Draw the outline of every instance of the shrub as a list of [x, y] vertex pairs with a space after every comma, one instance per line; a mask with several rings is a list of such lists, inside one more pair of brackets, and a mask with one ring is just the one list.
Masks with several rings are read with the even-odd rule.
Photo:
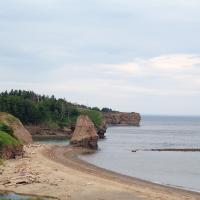
[[102, 113], [98, 111], [86, 109], [81, 109], [79, 110], [82, 115], [87, 115], [92, 121], [96, 127], [100, 127], [101, 123], [102, 125], [103, 118]]

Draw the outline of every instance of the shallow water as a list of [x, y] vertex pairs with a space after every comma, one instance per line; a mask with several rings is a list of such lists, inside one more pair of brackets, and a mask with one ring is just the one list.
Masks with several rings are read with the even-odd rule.
[[38, 139], [38, 138], [33, 141], [35, 141], [42, 144], [51, 144], [64, 146], [62, 145], [68, 145], [69, 144], [69, 140], [65, 139]]
[[171, 148], [200, 148], [200, 117], [158, 117], [144, 116], [140, 127], [110, 127], [107, 131], [105, 140], [98, 141], [100, 150], [95, 154], [81, 156], [81, 158], [91, 163], [101, 167], [131, 176], [158, 183], [180, 187], [182, 187], [189, 190], [200, 191], [200, 152], [162, 152], [140, 151], [135, 153], [131, 152], [134, 149]]
[[[37, 198], [32, 196], [20, 195], [13, 193], [6, 194], [0, 193], [0, 199], [4, 199], [15, 200], [29, 200], [30, 198], [33, 199], [37, 199]], [[42, 198], [43, 200], [47, 200], [47, 198]]]

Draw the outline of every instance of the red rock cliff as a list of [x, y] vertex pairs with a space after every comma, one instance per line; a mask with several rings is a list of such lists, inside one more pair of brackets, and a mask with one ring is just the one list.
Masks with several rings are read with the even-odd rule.
[[119, 125], [124, 126], [128, 125], [133, 126], [139, 126], [140, 124], [141, 117], [139, 113], [131, 112], [133, 113], [119, 112], [110, 112], [102, 114], [104, 115], [105, 122], [109, 125]]

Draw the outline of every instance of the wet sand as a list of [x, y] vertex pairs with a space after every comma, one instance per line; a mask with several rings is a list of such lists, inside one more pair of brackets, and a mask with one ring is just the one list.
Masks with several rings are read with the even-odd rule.
[[[79, 159], [77, 155], [84, 153], [91, 153], [86, 150], [78, 148], [56, 146], [52, 145], [33, 145], [25, 147], [26, 154], [26, 158], [16, 160], [6, 161], [4, 167], [2, 168], [3, 172], [0, 176], [0, 190], [6, 190], [13, 191], [17, 193], [32, 194], [43, 196], [47, 196], [56, 197], [57, 199], [88, 200], [108, 200], [112, 199], [119, 200], [123, 199], [124, 200], [200, 200], [200, 194], [198, 193], [186, 191], [179, 189], [163, 186], [144, 181], [131, 177], [126, 176], [100, 168]], [[33, 182], [26, 184], [17, 184], [11, 180], [16, 180], [17, 177], [20, 178], [20, 168], [26, 167], [29, 169], [27, 173], [34, 174]]]

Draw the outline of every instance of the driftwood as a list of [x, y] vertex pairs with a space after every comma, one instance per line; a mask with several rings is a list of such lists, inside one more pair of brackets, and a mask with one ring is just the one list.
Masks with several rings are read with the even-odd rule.
[[176, 152], [200, 152], [200, 148], [164, 148], [162, 149], [140, 149], [132, 150], [132, 152], [143, 151], [154, 151], [165, 152], [169, 151]]

